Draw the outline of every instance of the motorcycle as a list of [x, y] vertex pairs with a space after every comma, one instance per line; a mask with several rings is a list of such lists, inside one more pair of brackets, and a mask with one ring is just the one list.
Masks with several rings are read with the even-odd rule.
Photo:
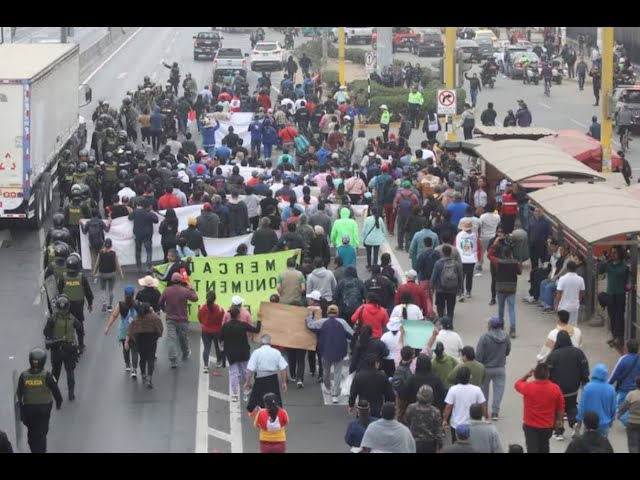
[[294, 43], [293, 36], [290, 34], [289, 34], [285, 37], [284, 44], [285, 49], [290, 50], [294, 48]]
[[540, 78], [540, 72], [537, 66], [530, 65], [526, 67], [523, 77], [523, 83], [527, 84], [531, 84], [538, 85]]
[[617, 87], [619, 85], [634, 85], [636, 81], [635, 71], [634, 73], [632, 69], [627, 71], [621, 71], [617, 72], [614, 76], [614, 87]]
[[486, 69], [482, 70], [480, 77], [483, 88], [488, 85], [490, 88], [494, 88], [495, 83], [497, 74], [497, 70], [495, 66], [491, 66]]

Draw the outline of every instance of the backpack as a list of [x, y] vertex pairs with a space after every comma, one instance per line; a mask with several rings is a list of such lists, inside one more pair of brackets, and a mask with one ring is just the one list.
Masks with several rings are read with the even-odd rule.
[[306, 152], [310, 145], [309, 141], [308, 140], [305, 136], [301, 135], [300, 135], [294, 139], [295, 147], [296, 147], [296, 151], [298, 154], [302, 154]]
[[399, 204], [398, 209], [398, 217], [405, 219], [411, 215], [412, 211], [413, 203], [412, 198], [412, 194], [404, 195], [406, 194], [402, 194]]
[[362, 299], [361, 290], [357, 281], [357, 279], [346, 280], [344, 286], [343, 293], [342, 297], [344, 306], [346, 307], [347, 311], [353, 312], [362, 305]]
[[407, 388], [408, 380], [411, 375], [409, 365], [400, 364], [395, 370], [394, 374], [391, 380], [391, 384], [397, 396], [403, 396], [404, 392]]
[[102, 220], [98, 219], [91, 219], [87, 224], [87, 228], [89, 244], [91, 248], [96, 250], [102, 248], [104, 240], [104, 230]]
[[449, 290], [457, 289], [458, 285], [458, 277], [457, 273], [456, 264], [454, 260], [450, 259], [444, 262], [442, 270], [440, 277], [440, 283], [442, 288]]

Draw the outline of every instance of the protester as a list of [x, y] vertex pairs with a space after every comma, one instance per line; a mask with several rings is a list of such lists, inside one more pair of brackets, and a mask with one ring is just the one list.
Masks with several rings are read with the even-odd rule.
[[275, 395], [277, 404], [281, 406], [282, 401], [278, 379], [278, 372], [281, 372], [281, 377], [282, 392], [287, 393], [287, 370], [288, 364], [279, 350], [271, 347], [271, 336], [266, 334], [261, 336], [261, 346], [252, 353], [246, 367], [247, 377], [244, 387], [246, 393], [251, 387], [251, 381], [255, 376], [255, 380], [246, 406], [247, 412], [252, 413], [256, 407], [266, 408], [264, 397], [267, 393], [271, 393]]
[[202, 354], [203, 362], [203, 374], [209, 374], [209, 361], [212, 341], [214, 345], [216, 354], [216, 366], [222, 369], [225, 365], [224, 353], [221, 348], [220, 336], [222, 329], [222, 322], [225, 311], [220, 305], [216, 304], [216, 295], [214, 291], [208, 291], [206, 297], [206, 303], [201, 306], [198, 312], [198, 319], [202, 328], [201, 336], [203, 344]]
[[493, 422], [498, 420], [501, 403], [505, 388], [506, 380], [506, 357], [510, 354], [511, 348], [511, 343], [509, 337], [503, 329], [505, 323], [497, 317], [490, 317], [488, 324], [488, 332], [483, 334], [479, 340], [476, 349], [476, 360], [483, 364], [485, 368], [484, 380], [481, 386], [484, 395], [487, 400], [489, 399], [489, 389], [491, 382], [493, 385], [493, 391], [491, 409], [491, 418]]
[[361, 453], [361, 443], [366, 430], [370, 424], [379, 419], [376, 417], [371, 417], [369, 402], [365, 400], [360, 400], [357, 405], [357, 418], [349, 423], [345, 436], [345, 441], [350, 448], [352, 453]]
[[492, 422], [482, 419], [483, 411], [482, 405], [478, 404], [472, 404], [469, 411], [470, 420], [469, 424], [470, 432], [469, 440], [472, 448], [477, 453], [503, 453], [502, 441], [498, 432], [495, 426]]
[[355, 375], [351, 385], [348, 403], [350, 413], [354, 413], [354, 407], [357, 399], [361, 400], [363, 399], [368, 401], [371, 407], [371, 412], [373, 416], [379, 416], [384, 401], [391, 402], [395, 401], [395, 396], [391, 384], [383, 372], [379, 370], [380, 362], [374, 355], [367, 355], [363, 360], [361, 369]]
[[452, 386], [448, 391], [445, 400], [445, 406], [443, 414], [443, 430], [447, 428], [450, 423], [451, 427], [451, 434], [452, 442], [456, 442], [456, 428], [461, 425], [467, 425], [470, 420], [469, 411], [472, 404], [481, 404], [484, 418], [488, 418], [487, 406], [485, 398], [480, 388], [474, 385], [470, 384], [471, 375], [471, 371], [467, 366], [463, 366], [458, 369], [457, 376], [457, 384]]
[[586, 412], [593, 411], [599, 416], [599, 432], [602, 436], [607, 437], [610, 429], [616, 417], [617, 404], [616, 399], [616, 393], [614, 387], [607, 382], [608, 367], [603, 363], [599, 363], [595, 365], [591, 374], [591, 381], [585, 385], [579, 402], [576, 420], [576, 429], [579, 433]]
[[395, 419], [395, 404], [388, 402], [381, 407], [381, 418], [375, 422], [370, 423], [366, 430], [361, 443], [362, 450], [366, 452], [395, 453], [416, 453], [416, 443], [410, 430], [404, 425]]
[[[624, 353], [620, 358], [614, 368], [610, 378], [609, 383], [615, 386], [617, 397], [617, 407], [619, 408], [627, 397], [628, 393], [635, 389], [635, 379], [640, 376], [640, 356], [638, 352], [638, 341], [632, 338], [627, 340]], [[626, 426], [628, 415], [624, 413], [621, 418], [622, 424]]]
[[585, 430], [583, 434], [575, 437], [568, 446], [565, 453], [614, 453], [613, 448], [607, 437], [602, 435], [599, 430], [600, 420], [598, 414], [594, 411], [587, 411], [584, 415], [584, 420]]
[[409, 405], [406, 414], [406, 422], [416, 443], [416, 453], [435, 453], [442, 448], [442, 422], [440, 410], [433, 405], [434, 396], [433, 389], [428, 385], [422, 385], [418, 391], [416, 396], [417, 402]]
[[120, 276], [121, 280], [124, 280], [124, 276], [117, 254], [112, 248], [112, 240], [108, 238], [104, 240], [103, 247], [98, 253], [93, 272], [94, 277], [98, 271], [98, 277], [100, 280], [100, 286], [102, 293], [102, 312], [112, 312], [113, 308], [113, 293], [116, 277], [116, 271]]
[[273, 393], [266, 393], [263, 398], [264, 408], [259, 408], [254, 420], [254, 426], [260, 430], [259, 438], [260, 444], [260, 453], [286, 453], [286, 437], [285, 428], [289, 423], [289, 418], [285, 409], [281, 408], [279, 400], [279, 396]]
[[[628, 393], [624, 401], [619, 407], [617, 416], [618, 420], [622, 420], [622, 417], [626, 414], [628, 414], [626, 428], [627, 440], [629, 453], [640, 453], [640, 376], [636, 376], [635, 381], [635, 385], [636, 389]], [[586, 417], [585, 419], [585, 426], [586, 424]]]

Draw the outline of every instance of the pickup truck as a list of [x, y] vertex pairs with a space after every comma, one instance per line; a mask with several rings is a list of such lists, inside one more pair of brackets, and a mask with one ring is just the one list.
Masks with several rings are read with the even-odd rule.
[[[395, 52], [400, 49], [404, 49], [411, 50], [419, 37], [410, 27], [392, 27], [392, 51]], [[372, 48], [377, 50], [377, 32], [374, 32], [372, 36]]]
[[217, 32], [201, 32], [194, 36], [193, 37], [193, 52], [194, 60], [197, 60], [203, 56], [213, 59], [215, 56], [216, 52], [222, 45], [222, 41], [223, 37]]
[[91, 89], [79, 82], [79, 48], [77, 44], [59, 44], [6, 44], [0, 45], [0, 109], [0, 218], [8, 218], [18, 222], [28, 223], [32, 228], [39, 228], [46, 217], [47, 211], [52, 207], [53, 193], [58, 183], [58, 165], [62, 155], [68, 155], [75, 160], [80, 149], [84, 148], [87, 137], [85, 120], [79, 115], [79, 107], [91, 103]]
[[233, 75], [234, 71], [239, 71], [242, 77], [246, 79], [247, 75], [247, 58], [249, 54], [244, 52], [239, 48], [220, 48], [217, 52], [214, 61], [213, 79], [215, 83], [220, 77]]
[[[366, 44], [371, 42], [374, 32], [374, 27], [344, 27], [345, 44], [348, 44], [362, 42]], [[334, 27], [329, 34], [330, 38], [333, 42], [338, 42], [338, 27]]]

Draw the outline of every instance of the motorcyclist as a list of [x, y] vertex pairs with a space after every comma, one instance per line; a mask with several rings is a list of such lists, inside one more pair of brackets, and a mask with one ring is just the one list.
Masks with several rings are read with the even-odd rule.
[[294, 40], [293, 35], [291, 31], [288, 31], [285, 35], [284, 41], [284, 45], [285, 49], [290, 50], [294, 48]]
[[258, 84], [259, 90], [266, 89], [270, 92], [271, 86], [271, 82], [270, 75], [266, 72], [262, 72], [262, 74], [258, 79]]
[[490, 83], [491, 79], [496, 76], [497, 70], [497, 66], [494, 59], [490, 57], [481, 67], [481, 80], [483, 85]]
[[618, 129], [618, 133], [620, 142], [620, 145], [623, 145], [623, 140], [625, 132], [630, 129], [633, 122], [633, 116], [632, 112], [627, 105], [623, 105], [619, 111], [616, 116], [616, 125]]
[[553, 74], [553, 70], [550, 63], [548, 62], [543, 65], [541, 72], [541, 75], [544, 81], [545, 92], [548, 86], [549, 90], [551, 87]]

